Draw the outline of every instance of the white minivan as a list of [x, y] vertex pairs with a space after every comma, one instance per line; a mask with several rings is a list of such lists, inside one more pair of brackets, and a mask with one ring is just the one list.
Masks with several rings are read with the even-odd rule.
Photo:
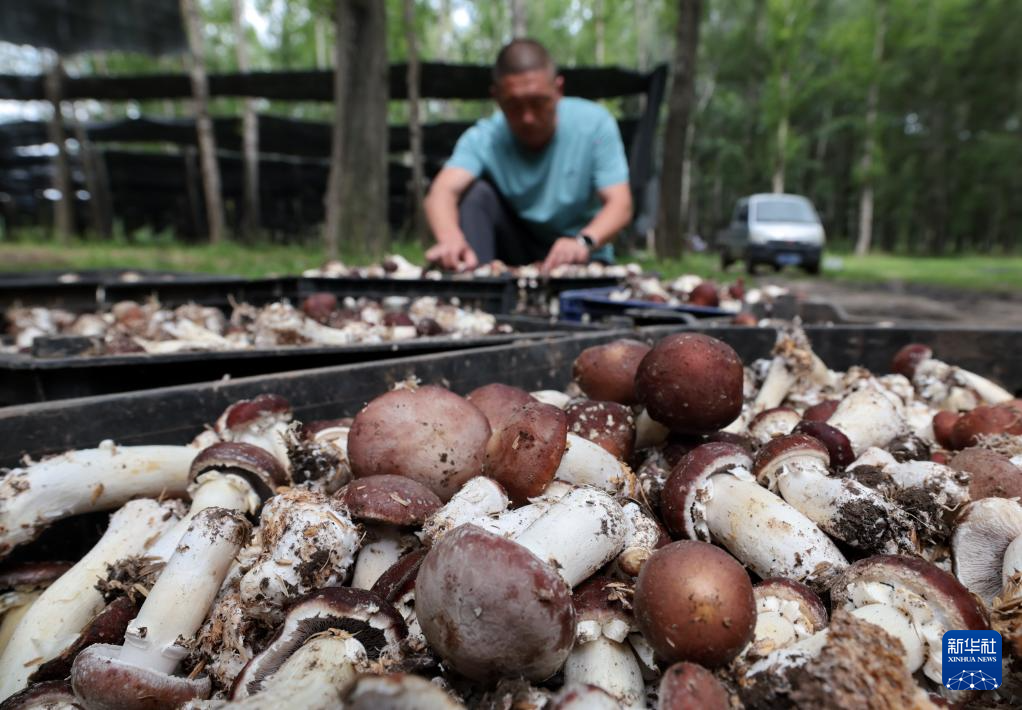
[[820, 219], [810, 200], [800, 195], [764, 193], [738, 199], [730, 225], [719, 233], [718, 238], [722, 268], [726, 269], [737, 260], [744, 259], [748, 273], [753, 274], [758, 264], [769, 264], [777, 270], [789, 265], [801, 267], [811, 274], [819, 274], [825, 235]]

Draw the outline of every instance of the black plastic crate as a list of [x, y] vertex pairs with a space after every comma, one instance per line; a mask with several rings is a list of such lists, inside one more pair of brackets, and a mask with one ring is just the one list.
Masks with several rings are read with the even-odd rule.
[[517, 295], [512, 280], [507, 277], [492, 277], [470, 278], [446, 277], [439, 279], [422, 279], [301, 277], [298, 284], [298, 296], [304, 297], [316, 292], [329, 292], [339, 297], [368, 298], [378, 300], [395, 296], [414, 298], [429, 296], [448, 301], [456, 298], [462, 307], [473, 307], [494, 314], [511, 314], [515, 309]]
[[[297, 346], [246, 350], [187, 352], [171, 354], [77, 355], [57, 357], [35, 357], [31, 355], [0, 355], [0, 406], [74, 398], [217, 380], [227, 377], [237, 378], [287, 371], [375, 361], [428, 353], [462, 350], [526, 340], [555, 338], [571, 332], [585, 332], [591, 329], [520, 316], [498, 316], [498, 323], [512, 325], [514, 333], [471, 337], [425, 337], [399, 342], [337, 346]], [[58, 352], [61, 345], [80, 338], [54, 338], [52, 351]], [[46, 351], [52, 344], [43, 339], [36, 351]]]
[[[382, 361], [73, 400], [10, 407], [0, 411], [0, 465], [14, 465], [23, 454], [38, 456], [74, 448], [91, 447], [108, 438], [122, 444], [186, 443], [233, 402], [267, 392], [282, 394], [293, 403], [298, 419], [318, 419], [354, 415], [366, 402], [413, 375], [425, 383], [440, 383], [463, 395], [482, 384], [497, 381], [529, 389], [562, 388], [570, 381], [573, 361], [584, 348], [621, 337], [640, 337], [651, 341], [679, 329], [670, 326], [630, 331], [608, 331], [590, 334], [577, 334], [540, 342], [521, 341], [471, 350], [432, 354]], [[843, 369], [860, 364], [886, 374], [891, 357], [904, 343], [919, 342], [930, 344], [939, 358], [994, 378], [1016, 393], [1022, 390], [1022, 372], [1014, 355], [1022, 344], [1022, 330], [945, 328], [888, 329], [854, 326], [806, 328], [816, 351], [831, 368]], [[769, 354], [777, 336], [774, 329], [732, 328], [699, 328], [733, 345], [746, 363]]]

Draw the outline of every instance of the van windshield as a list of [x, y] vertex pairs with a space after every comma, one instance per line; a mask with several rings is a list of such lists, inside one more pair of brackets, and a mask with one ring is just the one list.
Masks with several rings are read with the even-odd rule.
[[814, 223], [818, 221], [814, 212], [807, 202], [799, 200], [771, 200], [757, 202], [755, 206], [755, 221], [764, 222], [809, 223]]

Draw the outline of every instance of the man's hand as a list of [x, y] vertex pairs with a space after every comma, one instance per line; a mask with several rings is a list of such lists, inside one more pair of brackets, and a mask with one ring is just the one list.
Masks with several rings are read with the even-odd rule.
[[542, 265], [542, 272], [548, 272], [559, 266], [567, 264], [586, 264], [589, 259], [589, 250], [574, 237], [560, 237], [555, 241]]
[[448, 270], [461, 271], [475, 269], [479, 264], [477, 256], [467, 242], [462, 240], [440, 242], [426, 251], [425, 256], [428, 263], [439, 263], [443, 269]]

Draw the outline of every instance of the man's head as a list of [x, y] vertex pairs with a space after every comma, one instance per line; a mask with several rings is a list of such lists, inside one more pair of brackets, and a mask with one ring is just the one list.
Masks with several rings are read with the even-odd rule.
[[516, 39], [504, 47], [498, 55], [494, 68], [491, 92], [504, 114], [512, 133], [520, 143], [533, 150], [538, 150], [546, 146], [552, 138], [556, 129], [556, 104], [563, 95], [563, 78], [557, 74], [556, 67], [546, 49], [538, 42], [528, 39]]

